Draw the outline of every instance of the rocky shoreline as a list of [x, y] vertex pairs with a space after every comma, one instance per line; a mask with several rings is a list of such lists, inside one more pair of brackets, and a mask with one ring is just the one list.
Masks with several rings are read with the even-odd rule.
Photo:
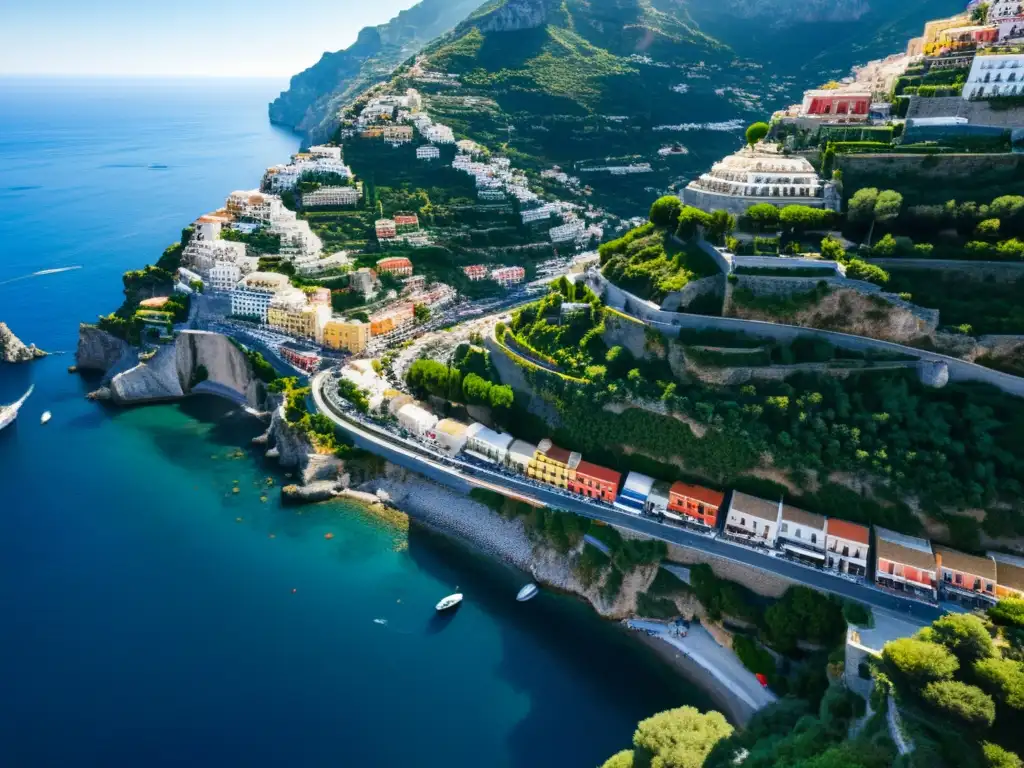
[[48, 353], [38, 348], [34, 344], [26, 345], [16, 336], [4, 322], [0, 322], [0, 361], [8, 363], [17, 363], [28, 362], [48, 356]]

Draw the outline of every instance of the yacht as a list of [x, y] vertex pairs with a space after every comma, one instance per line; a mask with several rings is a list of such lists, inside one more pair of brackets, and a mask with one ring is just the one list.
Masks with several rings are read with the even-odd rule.
[[19, 400], [12, 404], [6, 406], [0, 405], [0, 430], [10, 425], [16, 418], [20, 408], [32, 393], [35, 385], [29, 387], [29, 389]]
[[51, 411], [45, 411], [41, 417], [41, 424], [45, 424], [44, 425], [50, 421], [52, 417]]
[[539, 589], [536, 584], [531, 583], [524, 586], [518, 593], [516, 599], [520, 602], [524, 602], [529, 600], [536, 596], [539, 592]]
[[462, 593], [457, 593], [447, 596], [437, 603], [436, 609], [439, 613], [453, 608], [461, 603], [463, 599]]

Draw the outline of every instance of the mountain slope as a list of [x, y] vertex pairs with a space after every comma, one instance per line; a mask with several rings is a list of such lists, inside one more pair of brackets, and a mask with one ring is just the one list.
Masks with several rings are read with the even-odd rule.
[[355, 43], [343, 50], [325, 53], [317, 64], [292, 77], [289, 88], [269, 105], [269, 115], [271, 122], [308, 135], [312, 138], [322, 138], [330, 134], [333, 118], [339, 108], [365, 88], [388, 77], [397, 65], [463, 19], [480, 4], [480, 0], [423, 0], [409, 9], [401, 12], [387, 23], [362, 29]]

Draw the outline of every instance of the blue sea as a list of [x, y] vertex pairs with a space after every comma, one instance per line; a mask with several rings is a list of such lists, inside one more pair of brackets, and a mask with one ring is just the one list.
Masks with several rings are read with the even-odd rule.
[[[649, 650], [572, 598], [545, 593], [526, 605], [513, 598], [528, 577], [416, 525], [377, 519], [351, 505], [335, 503], [297, 509], [279, 505], [279, 486], [288, 479], [250, 447], [262, 426], [218, 400], [192, 399], [179, 404], [117, 409], [83, 399], [95, 381], [68, 374], [79, 324], [120, 304], [120, 273], [154, 261], [190, 220], [222, 203], [228, 191], [255, 186], [263, 169], [296, 151], [298, 138], [268, 126], [265, 105], [286, 83], [263, 81], [151, 81], [0, 79], [0, 316], [23, 340], [62, 354], [23, 366], [0, 366], [0, 402], [11, 402], [33, 383], [36, 389], [15, 425], [0, 433], [0, 766], [446, 766], [594, 766], [629, 742], [637, 720], [663, 709], [688, 703], [707, 708], [707, 698], [675, 677]], [[438, 622], [432, 605], [458, 585], [468, 601], [450, 621]], [[34, 272], [73, 266], [81, 269], [37, 277]], [[54, 412], [49, 426], [38, 423], [44, 409]]]

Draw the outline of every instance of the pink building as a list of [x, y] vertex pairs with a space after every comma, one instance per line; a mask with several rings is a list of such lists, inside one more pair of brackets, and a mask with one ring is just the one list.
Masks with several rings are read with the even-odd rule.
[[523, 282], [525, 278], [525, 269], [520, 266], [513, 266], [511, 267], [503, 267], [495, 269], [490, 273], [490, 278], [495, 281], [506, 287]]
[[331, 292], [329, 288], [318, 287], [308, 294], [310, 304], [316, 304], [331, 305]]
[[377, 265], [377, 271], [400, 276], [410, 276], [413, 271], [413, 264], [408, 258], [402, 257], [391, 257], [378, 260]]
[[378, 239], [382, 239], [393, 238], [397, 236], [396, 221], [389, 219], [380, 219], [375, 222], [375, 231]]
[[871, 102], [871, 93], [867, 91], [857, 91], [838, 89], [819, 89], [805, 92], [804, 99], [801, 108], [800, 116], [819, 117], [840, 120], [850, 120], [867, 119]]
[[483, 265], [471, 265], [463, 268], [464, 273], [470, 281], [478, 281], [486, 279], [487, 275], [487, 268]]

